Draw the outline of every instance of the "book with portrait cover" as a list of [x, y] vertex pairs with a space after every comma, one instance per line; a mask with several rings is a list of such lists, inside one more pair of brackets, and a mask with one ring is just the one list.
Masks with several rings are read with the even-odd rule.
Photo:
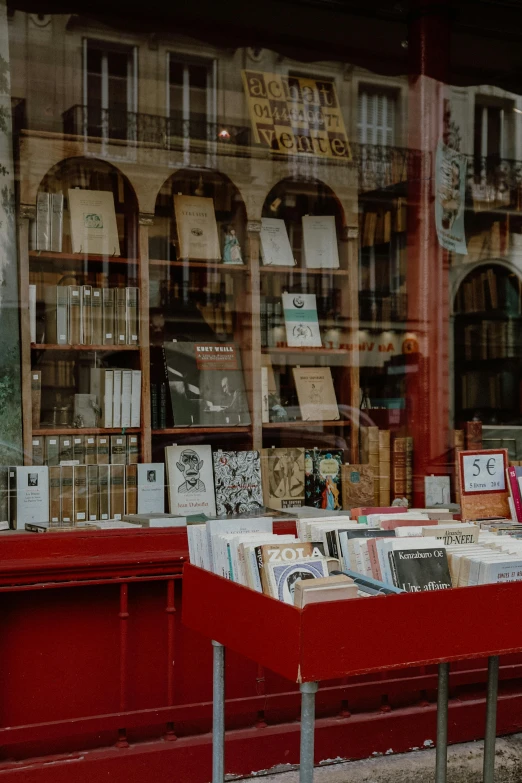
[[217, 450], [213, 455], [217, 515], [256, 513], [263, 505], [263, 499], [260, 456], [258, 451], [227, 451]]
[[340, 419], [331, 371], [329, 367], [294, 367], [293, 372], [296, 389], [303, 421], [331, 421]]
[[194, 196], [174, 195], [174, 206], [178, 240], [179, 258], [185, 259], [215, 261], [221, 259], [221, 253], [213, 200], [209, 198]]
[[9, 504], [9, 521], [12, 528], [25, 530], [25, 523], [32, 523], [49, 522], [49, 475], [47, 466], [17, 466], [9, 468], [8, 500]]
[[168, 485], [169, 509], [170, 513], [182, 516], [203, 513], [209, 516], [216, 515], [211, 446], [198, 444], [191, 446], [169, 446], [165, 448]]
[[248, 426], [251, 421], [245, 388], [239, 347], [234, 343], [176, 342], [166, 342], [164, 346], [165, 361], [175, 426], [202, 426], [209, 427], [232, 426]]
[[163, 513], [165, 509], [164, 504], [165, 491], [164, 468], [164, 463], [139, 463], [137, 466], [137, 514], [156, 513]]
[[100, 191], [80, 189], [69, 189], [68, 194], [71, 224], [72, 248], [72, 253], [97, 254], [115, 256], [120, 256], [120, 250], [115, 209], [113, 193], [109, 191]]
[[305, 499], [306, 505], [321, 509], [331, 510], [332, 511], [342, 509], [342, 468], [343, 454], [342, 450], [312, 449], [305, 452]]
[[395, 586], [407, 592], [414, 592], [431, 591], [451, 588], [452, 584], [446, 551], [443, 544], [438, 548], [393, 549], [388, 553], [393, 581]]
[[261, 462], [265, 505], [270, 508], [282, 510], [303, 506], [305, 498], [304, 448], [270, 448], [262, 450]]

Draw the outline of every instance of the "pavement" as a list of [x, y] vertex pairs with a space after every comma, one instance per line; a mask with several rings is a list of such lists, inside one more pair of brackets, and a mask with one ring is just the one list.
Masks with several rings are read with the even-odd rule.
[[[430, 749], [402, 754], [383, 756], [357, 761], [331, 764], [317, 767], [315, 771], [314, 783], [435, 783], [435, 751]], [[447, 783], [483, 783], [482, 765], [483, 761], [483, 741], [451, 745], [448, 754], [448, 768]], [[496, 748], [495, 783], [522, 783], [522, 734], [517, 734], [497, 739]], [[240, 779], [254, 783], [299, 783], [299, 773], [297, 768], [291, 768], [287, 771], [279, 771], [275, 774], [267, 773]]]

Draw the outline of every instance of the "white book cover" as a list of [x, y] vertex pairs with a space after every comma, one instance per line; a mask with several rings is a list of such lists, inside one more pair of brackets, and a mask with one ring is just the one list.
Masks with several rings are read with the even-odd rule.
[[17, 466], [9, 469], [9, 491], [10, 513], [16, 529], [25, 530], [25, 524], [47, 522], [49, 518], [49, 470], [47, 466]]
[[231, 536], [245, 534], [264, 533], [273, 534], [273, 520], [269, 517], [251, 517], [253, 518], [233, 519], [209, 519], [206, 524], [208, 540], [208, 549], [213, 572], [223, 574], [225, 569], [225, 565], [220, 558], [220, 547], [216, 546], [216, 551], [214, 551], [213, 540], [216, 536]]
[[166, 446], [166, 458], [170, 512], [184, 516], [201, 513], [211, 516], [216, 515], [216, 508], [214, 488], [212, 457], [210, 445], [197, 445], [191, 446]]
[[63, 211], [64, 197], [62, 193], [53, 193], [51, 196], [51, 245], [50, 249], [54, 252], [62, 252], [63, 219]]
[[293, 367], [293, 373], [301, 414], [303, 421], [332, 421], [340, 418], [331, 371], [330, 367]]
[[132, 377], [133, 371], [129, 370], [123, 370], [122, 373], [121, 400], [121, 426], [127, 428], [133, 426], [131, 423], [131, 411], [132, 389]]
[[165, 509], [165, 505], [164, 501], [165, 495], [165, 475], [163, 463], [138, 463], [137, 468], [137, 514], [154, 513], [164, 513]]
[[262, 218], [261, 222], [260, 245], [263, 263], [264, 265], [283, 266], [296, 266], [284, 220], [273, 218]]
[[37, 195], [36, 214], [36, 249], [42, 251], [49, 251], [51, 248], [51, 194], [40, 190]]
[[100, 191], [80, 189], [69, 189], [68, 194], [71, 224], [72, 252], [76, 253], [120, 256], [120, 250], [113, 193], [109, 191]]
[[104, 427], [109, 428], [113, 427], [113, 414], [114, 372], [111, 370], [105, 370], [104, 393]]
[[335, 220], [334, 216], [303, 216], [302, 220], [303, 234], [303, 250], [306, 268], [318, 268], [335, 269], [339, 268], [339, 262], [338, 247]]
[[288, 347], [321, 347], [322, 345], [317, 313], [316, 294], [284, 293], [282, 298]]
[[122, 370], [114, 369], [113, 371], [113, 410], [112, 427], [119, 428], [124, 425], [122, 423], [121, 413], [122, 407]]
[[449, 476], [425, 476], [425, 504], [427, 508], [447, 507], [450, 502], [450, 480]]
[[185, 259], [215, 261], [221, 259], [221, 253], [214, 207], [213, 199], [195, 196], [174, 195], [174, 206], [179, 247], [179, 258]]
[[30, 343], [37, 343], [36, 334], [36, 285], [30, 283], [29, 288], [29, 310], [30, 332]]
[[141, 419], [141, 370], [132, 370], [131, 397], [131, 416], [130, 427], [139, 427]]

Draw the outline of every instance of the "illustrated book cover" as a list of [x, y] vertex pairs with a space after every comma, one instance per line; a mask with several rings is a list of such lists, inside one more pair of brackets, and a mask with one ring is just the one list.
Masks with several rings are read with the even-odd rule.
[[216, 512], [212, 463], [211, 445], [198, 445], [189, 446], [169, 446], [165, 448], [168, 485], [169, 508], [170, 513], [182, 516], [203, 513], [209, 516], [214, 516]]
[[335, 220], [334, 216], [311, 216], [307, 215], [302, 217], [303, 239], [303, 251], [304, 265], [308, 268], [320, 268], [335, 269], [339, 268], [339, 259]]
[[316, 294], [283, 293], [282, 298], [287, 340], [288, 347], [322, 347], [317, 311]]
[[375, 493], [374, 468], [368, 464], [347, 464], [342, 466], [342, 506], [344, 510], [373, 504]]
[[265, 505], [271, 508], [281, 510], [302, 506], [305, 500], [304, 457], [304, 448], [270, 448], [262, 450], [261, 460]]
[[248, 426], [251, 422], [242, 369], [240, 350], [236, 343], [216, 343], [168, 342], [164, 345], [165, 361], [175, 426], [200, 426], [209, 427], [232, 426]]
[[293, 367], [293, 375], [303, 421], [331, 421], [340, 419], [331, 371], [330, 367]]
[[258, 451], [225, 451], [219, 450], [213, 453], [217, 515], [255, 513], [263, 506], [263, 499], [260, 456]]
[[294, 604], [294, 599], [295, 585], [298, 580], [305, 580], [319, 578], [324, 578], [328, 576], [327, 560], [323, 558], [319, 559], [290, 563], [271, 563], [267, 565], [267, 574], [270, 594], [275, 598], [292, 605]]
[[114, 256], [120, 256], [120, 250], [113, 193], [108, 191], [100, 191], [80, 189], [69, 189], [68, 195], [71, 223], [72, 253], [95, 254]]
[[260, 247], [263, 263], [265, 265], [290, 266], [294, 266], [295, 262], [289, 240], [287, 231], [284, 220], [273, 218], [262, 218], [261, 222], [260, 243]]
[[343, 454], [342, 450], [312, 449], [305, 452], [305, 499], [306, 505], [321, 509], [332, 511], [341, 509], [342, 499], [342, 468]]
[[215, 215], [213, 199], [195, 196], [174, 195], [174, 207], [179, 247], [179, 258], [184, 259], [216, 261], [221, 259], [220, 243]]

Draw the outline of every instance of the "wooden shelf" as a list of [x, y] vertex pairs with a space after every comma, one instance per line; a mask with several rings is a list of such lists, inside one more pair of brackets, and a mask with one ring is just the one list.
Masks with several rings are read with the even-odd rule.
[[139, 264], [139, 259], [131, 259], [118, 256], [110, 256], [86, 254], [61, 253], [57, 252], [33, 250], [29, 252], [29, 259], [37, 261], [44, 261], [49, 263], [60, 262], [72, 262], [76, 263], [81, 262], [104, 263], [104, 262], [128, 265], [129, 264]]
[[272, 265], [268, 266], [260, 266], [260, 273], [287, 273], [305, 275], [323, 275], [348, 276], [349, 272], [345, 269], [312, 268], [306, 268], [295, 266], [283, 266]]
[[214, 433], [218, 434], [227, 433], [250, 433], [250, 426], [234, 426], [212, 427], [205, 427], [187, 426], [185, 427], [177, 427], [162, 429], [156, 429], [151, 431], [153, 435], [165, 435], [188, 434], [210, 434]]
[[350, 355], [352, 352], [347, 349], [331, 349], [319, 347], [270, 347], [266, 348], [262, 348], [262, 354], [299, 354], [322, 355], [336, 355], [343, 356]]
[[138, 345], [68, 345], [42, 344], [31, 343], [31, 349], [36, 350], [49, 350], [72, 351], [98, 351], [102, 352], [109, 351], [138, 351], [141, 347]]
[[149, 266], [166, 266], [201, 270], [204, 269], [211, 271], [221, 271], [237, 273], [243, 272], [249, 274], [249, 268], [247, 264], [237, 265], [229, 265], [218, 261], [214, 262], [198, 261], [194, 261], [151, 259], [149, 261]]
[[33, 435], [81, 435], [125, 434], [130, 433], [132, 434], [141, 432], [141, 428], [83, 428], [65, 427], [61, 428], [45, 427], [40, 427], [31, 431]]
[[309, 421], [300, 420], [294, 421], [271, 422], [263, 424], [263, 429], [293, 428], [300, 428], [317, 427], [326, 428], [347, 427], [351, 426], [351, 422], [346, 420], [326, 421]]

